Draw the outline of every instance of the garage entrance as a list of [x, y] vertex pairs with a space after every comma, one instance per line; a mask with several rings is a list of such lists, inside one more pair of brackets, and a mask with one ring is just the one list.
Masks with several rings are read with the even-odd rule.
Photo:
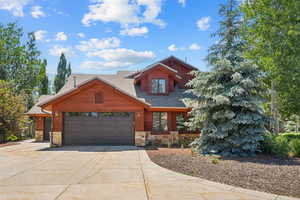
[[64, 115], [64, 144], [69, 145], [134, 145], [133, 113], [125, 112], [65, 112]]
[[49, 141], [50, 136], [51, 128], [52, 119], [49, 117], [45, 117], [44, 126], [44, 139], [45, 141]]

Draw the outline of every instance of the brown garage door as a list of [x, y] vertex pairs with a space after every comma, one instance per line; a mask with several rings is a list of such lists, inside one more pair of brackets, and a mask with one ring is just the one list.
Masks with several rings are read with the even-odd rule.
[[110, 113], [104, 112], [71, 112], [65, 113], [64, 126], [64, 144], [69, 145], [134, 145], [133, 120], [133, 114], [126, 112], [114, 112]]

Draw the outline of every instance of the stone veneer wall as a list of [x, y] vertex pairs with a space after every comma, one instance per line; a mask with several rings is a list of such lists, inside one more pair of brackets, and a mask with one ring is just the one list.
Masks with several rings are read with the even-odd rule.
[[144, 146], [146, 145], [147, 133], [148, 135], [147, 131], [136, 131], [135, 134], [135, 146]]
[[147, 144], [162, 145], [160, 144], [165, 145], [182, 144], [186, 144], [191, 142], [198, 137], [199, 137], [199, 134], [190, 133], [180, 134], [179, 135], [178, 131], [170, 131], [170, 134], [160, 134], [162, 135], [155, 134], [151, 134], [151, 132], [148, 132], [147, 139]]
[[40, 142], [42, 142], [44, 138], [44, 134], [43, 130], [36, 130], [35, 133], [35, 141]]
[[50, 139], [50, 143], [52, 147], [58, 147], [62, 146], [62, 132], [51, 132]]

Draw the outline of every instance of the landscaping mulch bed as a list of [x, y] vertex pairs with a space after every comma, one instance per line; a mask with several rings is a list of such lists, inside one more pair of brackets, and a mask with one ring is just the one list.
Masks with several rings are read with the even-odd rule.
[[240, 187], [254, 190], [276, 194], [296, 197], [300, 197], [300, 158], [290, 159], [279, 158], [267, 155], [258, 155], [255, 157], [248, 157], [244, 158], [238, 157], [223, 157], [218, 159], [214, 156], [207, 156], [195, 154], [192, 154], [189, 149], [171, 148], [148, 148], [147, 152], [151, 160], [155, 163], [161, 166], [177, 172], [213, 181]]

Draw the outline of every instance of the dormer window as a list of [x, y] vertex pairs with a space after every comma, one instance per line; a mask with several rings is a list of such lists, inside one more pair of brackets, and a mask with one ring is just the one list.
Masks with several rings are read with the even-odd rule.
[[152, 79], [152, 93], [155, 94], [165, 94], [166, 92], [166, 80], [164, 79]]

